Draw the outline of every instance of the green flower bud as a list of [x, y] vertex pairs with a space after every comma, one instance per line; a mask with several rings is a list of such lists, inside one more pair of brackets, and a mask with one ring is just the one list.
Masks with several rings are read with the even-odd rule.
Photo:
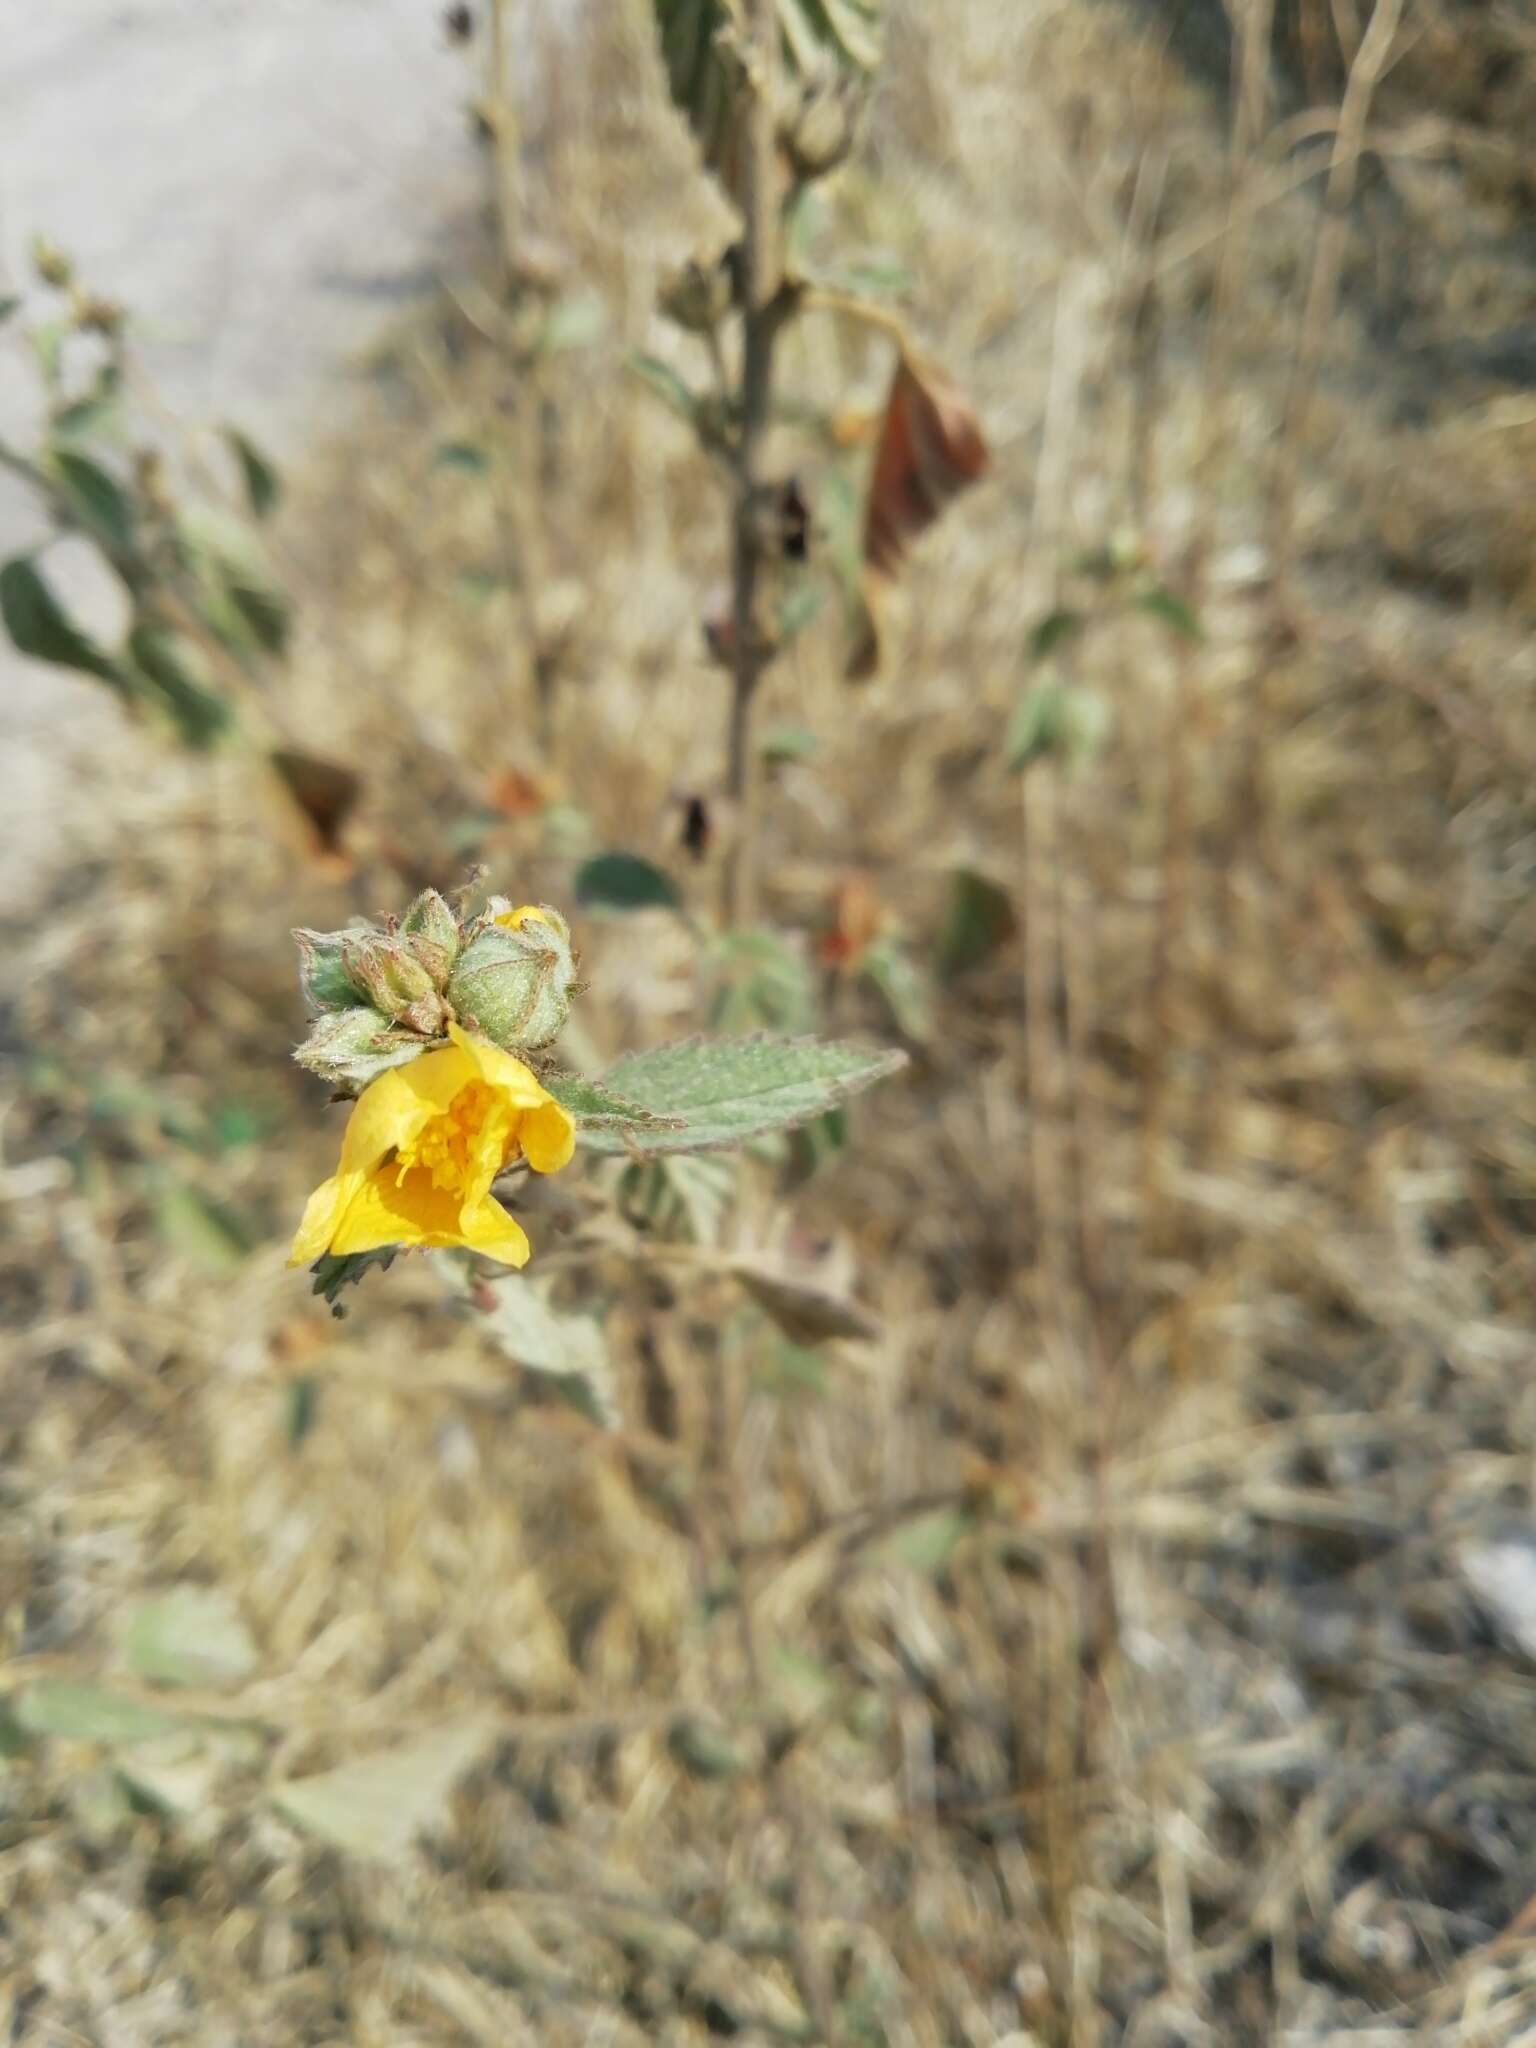
[[459, 1021], [511, 1053], [536, 1049], [551, 1042], [564, 1025], [577, 982], [568, 926], [558, 913], [548, 908], [497, 908], [500, 899], [493, 899], [490, 914], [459, 957], [448, 982], [447, 997]]
[[453, 911], [437, 891], [428, 888], [414, 901], [401, 920], [400, 931], [408, 943], [410, 952], [427, 970], [437, 991], [442, 992], [461, 945], [461, 932]]
[[306, 929], [295, 929], [292, 934], [300, 953], [300, 985], [306, 1004], [313, 1015], [354, 1007], [362, 1000], [363, 992], [353, 984], [343, 958], [344, 947], [366, 935], [358, 930], [324, 933]]
[[342, 961], [350, 980], [372, 1007], [388, 1018], [426, 1036], [439, 1036], [447, 1022], [447, 1012], [430, 971], [410, 949], [412, 943], [401, 935], [361, 932], [349, 935], [342, 948]]
[[295, 1060], [343, 1094], [355, 1094], [389, 1068], [404, 1064], [426, 1050], [418, 1033], [392, 1025], [389, 1019], [368, 1006], [331, 1011], [318, 1017], [307, 1040], [295, 1051]]

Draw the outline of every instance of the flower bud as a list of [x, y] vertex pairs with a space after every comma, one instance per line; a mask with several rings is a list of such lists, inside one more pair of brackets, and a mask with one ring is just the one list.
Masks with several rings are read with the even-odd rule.
[[349, 976], [343, 957], [344, 946], [363, 935], [356, 930], [326, 933], [296, 928], [292, 934], [300, 953], [300, 986], [307, 1006], [313, 1015], [355, 1007], [363, 998]]
[[460, 1022], [508, 1051], [527, 1051], [550, 1043], [564, 1025], [577, 980], [568, 926], [552, 909], [499, 907], [503, 899], [492, 899], [490, 914], [459, 957], [448, 982], [447, 997]]
[[689, 333], [704, 334], [714, 330], [730, 311], [733, 287], [729, 264], [722, 258], [707, 266], [692, 258], [663, 277], [658, 294], [658, 308], [666, 317]]
[[427, 889], [413, 902], [401, 920], [400, 931], [414, 957], [429, 973], [434, 987], [439, 993], [443, 990], [461, 945], [459, 925], [449, 905], [436, 890]]
[[829, 173], [845, 160], [853, 146], [858, 112], [858, 93], [854, 83], [831, 62], [817, 67], [801, 83], [794, 101], [780, 121], [780, 138], [792, 168], [799, 180], [810, 181]]
[[42, 283], [55, 289], [67, 289], [73, 282], [73, 265], [68, 256], [54, 244], [39, 236], [32, 241], [31, 255], [34, 271]]
[[425, 1036], [436, 1036], [446, 1025], [447, 1012], [431, 972], [411, 949], [412, 941], [402, 935], [360, 932], [347, 935], [342, 945], [342, 963], [351, 982], [375, 1010]]
[[393, 1026], [387, 1017], [368, 1007], [357, 1006], [321, 1014], [314, 1024], [307, 1040], [295, 1051], [294, 1059], [340, 1092], [354, 1095], [387, 1069], [414, 1059], [424, 1050], [422, 1039], [414, 1031]]

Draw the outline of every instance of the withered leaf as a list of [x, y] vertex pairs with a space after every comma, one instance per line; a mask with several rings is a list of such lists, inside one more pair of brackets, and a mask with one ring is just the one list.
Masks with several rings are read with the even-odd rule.
[[276, 749], [268, 756], [279, 781], [311, 830], [313, 854], [321, 858], [343, 856], [342, 833], [361, 793], [361, 781], [355, 772], [333, 761], [295, 749]]
[[871, 572], [891, 578], [898, 572], [908, 546], [935, 522], [949, 502], [985, 472], [991, 456], [972, 405], [943, 370], [904, 351], [897, 361], [881, 425], [865, 518], [864, 559]]

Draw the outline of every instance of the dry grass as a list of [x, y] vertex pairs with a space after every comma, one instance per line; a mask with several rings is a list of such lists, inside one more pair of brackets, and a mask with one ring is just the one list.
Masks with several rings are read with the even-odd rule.
[[[285, 929], [395, 904], [407, 879], [453, 880], [473, 844], [520, 893], [562, 897], [578, 822], [483, 819], [494, 774], [537, 771], [529, 631], [560, 645], [552, 771], [600, 837], [680, 863], [674, 795], [719, 785], [724, 685], [699, 648], [700, 589], [725, 571], [722, 503], [687, 438], [622, 371], [663, 263], [718, 226], [640, 65], [638, 8], [544, 97], [528, 206], [610, 310], [606, 339], [545, 372], [539, 522], [549, 570], [542, 617], [506, 592], [463, 603], [457, 572], [503, 559], [495, 497], [432, 465], [438, 443], [528, 411], [462, 309], [397, 343], [365, 433], [319, 459], [287, 538], [309, 601], [288, 707], [369, 775], [359, 872], [340, 882], [296, 858], [237, 763], [210, 784], [125, 739], [137, 776], [80, 805], [77, 857], [42, 912], [13, 929], [4, 1156], [3, 1596], [7, 1685], [113, 1670], [119, 1617], [146, 1591], [190, 1578], [232, 1595], [262, 1654], [157, 1811], [130, 1808], [97, 1747], [55, 1739], [16, 1756], [0, 1779], [0, 2036], [24, 2044], [836, 2041], [844, 2044], [1518, 2042], [1536, 2026], [1536, 1668], [1473, 1588], [1532, 1539], [1533, 918], [1530, 398], [1456, 366], [1460, 269], [1383, 216], [1396, 178], [1367, 191], [1297, 462], [1295, 573], [1280, 611], [1266, 574], [1266, 484], [1316, 222], [1307, 189], [1267, 198], [1241, 248], [1217, 393], [1204, 326], [1228, 212], [1220, 114], [1137, 15], [1086, 5], [928, 10], [899, 7], [867, 161], [844, 184], [839, 233], [896, 248], [913, 267], [915, 324], [975, 394], [997, 450], [993, 476], [924, 543], [885, 679], [851, 693], [819, 638], [770, 680], [767, 719], [811, 724], [823, 749], [769, 792], [762, 873], [768, 913], [805, 932], [849, 870], [868, 870], [921, 953], [933, 946], [949, 868], [978, 862], [1016, 891], [1024, 934], [950, 989], [912, 1075], [861, 1106], [851, 1152], [793, 1197], [799, 1227], [839, 1242], [885, 1334], [834, 1359], [818, 1393], [773, 1380], [760, 1337], [707, 1282], [599, 1269], [624, 1426], [605, 1437], [518, 1380], [410, 1265], [368, 1286], [344, 1325], [313, 1315], [280, 1246], [335, 1128], [282, 1058], [297, 1023]], [[1186, 653], [1151, 618], [1106, 618], [1070, 657], [1115, 711], [1115, 738], [1088, 771], [1007, 776], [999, 745], [1029, 627], [1140, 502], [1157, 560], [1199, 574], [1205, 642]], [[420, 1849], [374, 1865], [315, 1851], [270, 1808], [270, 1785], [473, 1714], [493, 1725], [480, 1761]], [[643, 923], [587, 930], [592, 1036], [612, 1046], [695, 1022], [689, 942]], [[1414, 204], [1484, 208], [1483, 332], [1519, 327], [1531, 282], [1506, 243], [1500, 130], [1478, 126], [1482, 154], [1423, 156]], [[1377, 328], [1409, 252], [1423, 303], [1442, 293], [1433, 372]], [[1408, 9], [1413, 65], [1389, 76], [1379, 116], [1401, 139], [1444, 13]], [[875, 387], [880, 363], [809, 329], [789, 373]], [[775, 1194], [757, 1174], [728, 1226], [744, 1242], [773, 1223]], [[1500, 91], [1530, 90], [1536, 49], [1510, 8], [1508, 47]], [[248, 1255], [199, 1220], [188, 1189], [234, 1207]], [[889, 1031], [872, 1002], [843, 991], [838, 1026]]]

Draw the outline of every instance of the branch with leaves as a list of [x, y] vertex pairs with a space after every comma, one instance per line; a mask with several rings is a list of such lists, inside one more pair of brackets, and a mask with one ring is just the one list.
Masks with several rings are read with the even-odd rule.
[[[776, 658], [819, 609], [818, 575], [828, 575], [841, 595], [847, 629], [846, 676], [862, 681], [879, 668], [882, 593], [901, 571], [907, 548], [988, 465], [988, 448], [970, 405], [956, 386], [917, 349], [893, 310], [810, 270], [802, 246], [810, 191], [848, 159], [881, 49], [883, 0], [655, 0], [656, 21], [672, 96], [694, 129], [704, 161], [741, 213], [742, 233], [725, 253], [692, 259], [663, 286], [659, 309], [706, 347], [716, 390], [701, 393], [667, 364], [647, 356], [636, 367], [689, 423], [730, 480], [730, 601], [704, 627], [711, 651], [731, 676], [724, 779], [735, 826], [723, 871], [726, 924], [749, 927], [758, 915], [759, 763], [755, 724], [764, 679]], [[777, 350], [792, 322], [815, 311], [864, 325], [893, 338], [897, 354], [883, 411], [850, 431], [847, 414], [792, 406], [777, 389]], [[861, 484], [834, 468], [818, 493], [775, 460], [775, 429], [792, 419], [811, 426], [824, 448], [873, 445], [868, 474]]]

